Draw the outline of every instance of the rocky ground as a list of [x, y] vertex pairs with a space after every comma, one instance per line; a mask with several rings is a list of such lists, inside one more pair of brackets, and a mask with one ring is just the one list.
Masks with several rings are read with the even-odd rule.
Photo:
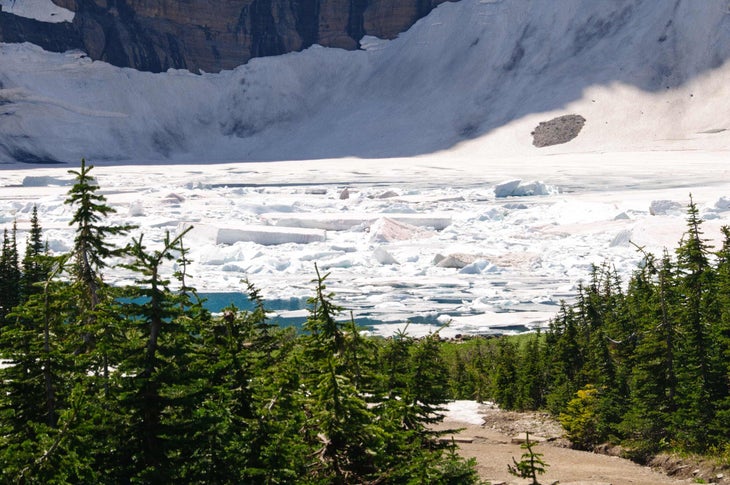
[[[541, 413], [520, 413], [503, 411], [484, 405], [481, 410], [485, 423], [478, 425], [447, 420], [439, 425], [439, 429], [463, 428], [453, 435], [464, 457], [476, 457], [478, 473], [492, 484], [530, 484], [530, 480], [518, 479], [508, 473], [507, 465], [512, 463], [512, 458], [519, 460], [523, 452], [517, 439], [527, 431], [532, 439], [541, 441], [533, 450], [543, 454], [543, 459], [549, 466], [546, 473], [539, 478], [541, 484], [602, 485], [656, 485], [702, 483], [729, 484], [727, 473], [696, 463], [668, 457], [659, 458], [653, 462], [654, 467], [645, 467], [619, 457], [570, 449], [566, 440], [562, 438], [562, 428], [549, 415]], [[666, 471], [673, 472], [673, 477], [668, 476]]]

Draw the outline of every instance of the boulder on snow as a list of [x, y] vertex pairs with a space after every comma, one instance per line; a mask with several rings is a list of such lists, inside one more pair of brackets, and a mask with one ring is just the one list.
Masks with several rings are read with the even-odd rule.
[[540, 123], [531, 134], [533, 137], [533, 145], [538, 148], [567, 143], [577, 137], [585, 124], [586, 120], [582, 115], [571, 114], [558, 117], [548, 121]]

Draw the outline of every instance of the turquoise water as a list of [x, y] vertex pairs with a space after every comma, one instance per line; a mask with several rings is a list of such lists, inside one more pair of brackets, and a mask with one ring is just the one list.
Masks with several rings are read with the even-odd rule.
[[[212, 312], [219, 312], [232, 304], [241, 310], [253, 310], [253, 305], [246, 293], [204, 293], [199, 293], [200, 298], [205, 300], [204, 304], [205, 308]], [[306, 303], [306, 299], [298, 298], [285, 299], [265, 300], [264, 304], [268, 310], [279, 311], [292, 311], [307, 308]]]
[[[199, 293], [200, 298], [204, 300], [204, 307], [208, 310], [214, 313], [221, 312], [224, 308], [234, 305], [240, 310], [250, 311], [255, 307], [246, 293], [219, 292], [213, 293]], [[305, 298], [291, 298], [289, 299], [284, 299], [264, 300], [264, 306], [267, 311], [275, 312], [292, 311], [308, 308]], [[271, 316], [268, 322], [282, 326], [294, 326], [300, 329], [307, 317], [293, 317]]]
[[[294, 327], [300, 330], [307, 317], [305, 312], [299, 312], [300, 316], [282, 316], [277, 313], [309, 309], [307, 298], [292, 298], [286, 299], [273, 299], [264, 301], [264, 307], [270, 313], [267, 322], [282, 327]], [[212, 313], [220, 313], [224, 308], [234, 305], [240, 310], [245, 311], [253, 310], [254, 306], [246, 293], [221, 292], [205, 292], [197, 294], [203, 301], [203, 306]], [[356, 324], [363, 329], [369, 329], [384, 322], [370, 315], [365, 310], [365, 316], [354, 317]], [[410, 323], [416, 325], [423, 324], [441, 326], [435, 316], [413, 316], [404, 319], [402, 323]], [[497, 333], [508, 332], [515, 332], [519, 333], [531, 330], [523, 325], [519, 324], [512, 326], [500, 326]], [[348, 309], [344, 309], [342, 313], [337, 316], [337, 320], [347, 320], [351, 317]]]

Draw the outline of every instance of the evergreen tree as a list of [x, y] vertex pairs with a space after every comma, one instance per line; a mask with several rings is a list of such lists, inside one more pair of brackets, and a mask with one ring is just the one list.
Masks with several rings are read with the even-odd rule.
[[444, 416], [440, 412], [444, 410], [443, 405], [447, 402], [448, 394], [447, 384], [448, 372], [441, 353], [441, 341], [438, 333], [432, 333], [416, 341], [411, 351], [409, 378], [411, 382], [411, 391], [409, 395], [410, 406], [415, 410], [422, 433], [426, 437], [437, 436], [429, 431], [429, 425], [442, 421]]
[[678, 318], [685, 335], [681, 342], [682, 366], [676, 370], [679, 381], [678, 392], [678, 404], [675, 426], [681, 439], [690, 447], [700, 449], [709, 443], [707, 432], [713, 413], [712, 391], [713, 379], [709, 360], [710, 350], [708, 304], [713, 292], [712, 274], [709, 263], [709, 247], [701, 229], [702, 221], [699, 217], [699, 212], [694, 202], [690, 199], [685, 237], [677, 249], [677, 269], [680, 275], [676, 285], [683, 296]]
[[108, 239], [112, 236], [123, 235], [133, 228], [128, 225], [105, 225], [102, 220], [116, 211], [106, 203], [106, 198], [97, 192], [99, 188], [94, 178], [90, 175], [93, 165], [87, 166], [85, 159], [81, 159], [81, 168], [77, 171], [70, 169], [69, 173], [75, 176], [75, 183], [70, 189], [65, 203], [76, 208], [72, 219], [69, 224], [76, 226], [73, 251], [75, 259], [75, 277], [85, 287], [86, 299], [89, 307], [92, 311], [100, 301], [101, 271], [108, 266], [107, 259], [121, 254], [121, 250], [117, 249]]
[[27, 298], [31, 295], [40, 291], [40, 288], [36, 285], [46, 280], [49, 271], [47, 257], [47, 253], [43, 239], [43, 235], [38, 216], [38, 210], [35, 204], [32, 211], [31, 224], [31, 228], [26, 242], [26, 246], [22, 264], [21, 290], [23, 297]]
[[633, 364], [631, 376], [631, 406], [624, 417], [622, 428], [627, 436], [640, 452], [652, 452], [662, 443], [666, 443], [671, 434], [671, 421], [676, 410], [677, 378], [675, 371], [675, 356], [678, 337], [674, 313], [678, 307], [676, 294], [674, 290], [674, 271], [673, 264], [666, 250], [658, 268], [652, 255], [646, 255], [646, 263], [642, 269], [634, 274], [629, 290], [633, 307], [641, 326], [636, 337], [637, 343], [632, 360]]
[[104, 221], [116, 211], [106, 203], [106, 198], [98, 193], [99, 187], [95, 179], [90, 174], [94, 167], [82, 159], [80, 169], [68, 171], [75, 176], [75, 183], [69, 190], [65, 203], [75, 210], [69, 225], [75, 226], [75, 234], [72, 255], [74, 261], [72, 274], [75, 288], [77, 293], [78, 311], [74, 326], [78, 341], [75, 351], [80, 372], [91, 373], [101, 376], [106, 395], [109, 391], [110, 368], [115, 364], [112, 353], [117, 347], [115, 341], [121, 339], [123, 332], [120, 327], [123, 323], [118, 314], [118, 292], [112, 289], [103, 281], [102, 272], [108, 265], [108, 258], [122, 255], [123, 249], [117, 249], [108, 238], [125, 234], [134, 227], [127, 225], [110, 225]]
[[504, 409], [515, 409], [520, 395], [518, 376], [518, 352], [515, 344], [506, 339], [500, 339], [498, 343], [498, 352], [494, 384], [495, 392], [494, 397], [497, 404]]
[[312, 305], [311, 314], [303, 328], [311, 334], [304, 340], [305, 354], [310, 366], [307, 372], [308, 387], [311, 394], [307, 408], [316, 427], [311, 430], [312, 437], [320, 443], [316, 450], [319, 461], [312, 472], [315, 480], [325, 480], [330, 483], [342, 484], [362, 481], [377, 474], [378, 470], [374, 458], [381, 454], [383, 436], [381, 430], [373, 424], [375, 418], [354, 383], [351, 369], [346, 366], [347, 349], [350, 345], [352, 336], [346, 334], [341, 323], [335, 319], [340, 309], [331, 302], [332, 295], [326, 292], [325, 282], [327, 275], [321, 276], [317, 269], [316, 296], [309, 300]]
[[542, 454], [534, 452], [533, 449], [536, 443], [530, 441], [529, 432], [527, 432], [525, 441], [520, 447], [525, 450], [519, 462], [513, 458], [513, 462], [514, 466], [508, 464], [508, 470], [510, 474], [522, 478], [528, 478], [532, 480], [531, 485], [540, 485], [537, 476], [544, 474], [549, 466], [542, 458]]
[[119, 404], [127, 425], [120, 448], [122, 466], [118, 479], [153, 481], [157, 483], [168, 483], [175, 479], [177, 471], [183, 469], [186, 456], [196, 449], [189, 440], [195, 431], [191, 414], [197, 408], [196, 397], [204, 383], [204, 377], [197, 374], [194, 360], [197, 335], [201, 333], [199, 313], [187, 309], [197, 306], [186, 300], [186, 296], [170, 290], [170, 280], [163, 275], [163, 263], [174, 260], [184, 233], [173, 238], [167, 233], [161, 250], [148, 251], [141, 237], [134, 239], [129, 251], [134, 260], [124, 266], [139, 275], [135, 285], [126, 295], [130, 302], [125, 306], [126, 320], [133, 324], [126, 331], [127, 347], [118, 371], [129, 377], [122, 378]]
[[713, 435], [723, 437], [719, 445], [727, 448], [730, 444], [730, 227], [724, 225], [721, 230], [723, 237], [723, 244], [717, 255], [717, 277], [716, 288], [717, 320], [710, 338], [715, 344], [716, 350], [714, 354], [718, 378], [716, 391], [717, 407], [716, 415], [711, 427]]
[[20, 286], [21, 275], [19, 266], [16, 236], [17, 232], [16, 225], [14, 222], [12, 231], [9, 234], [6, 228], [3, 232], [2, 248], [0, 252], [0, 323], [11, 312], [13, 308], [19, 304], [21, 299]]
[[548, 393], [546, 399], [548, 408], [552, 413], [557, 414], [564, 408], [575, 393], [583, 384], [577, 378], [583, 363], [582, 350], [578, 342], [577, 318], [573, 308], [563, 303], [556, 318], [551, 320], [546, 336], [546, 345], [549, 382], [548, 387]]
[[517, 377], [518, 383], [518, 394], [515, 405], [518, 409], [527, 410], [535, 410], [541, 408], [545, 403], [545, 373], [543, 369], [544, 362], [543, 355], [543, 351], [541, 347], [542, 333], [538, 330], [526, 343], [520, 353]]

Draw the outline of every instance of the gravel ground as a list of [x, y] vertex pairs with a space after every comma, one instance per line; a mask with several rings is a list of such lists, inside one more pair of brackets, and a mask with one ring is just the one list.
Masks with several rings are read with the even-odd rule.
[[529, 431], [531, 439], [542, 441], [532, 450], [543, 455], [543, 459], [549, 466], [546, 474], [539, 478], [542, 484], [577, 484], [649, 485], [686, 484], [694, 482], [692, 478], [680, 480], [674, 479], [657, 470], [617, 457], [580, 451], [567, 448], [567, 442], [561, 438], [562, 430], [559, 424], [545, 414], [507, 412], [484, 405], [480, 410], [485, 422], [481, 425], [461, 422], [448, 418], [438, 425], [438, 429], [464, 428], [454, 435], [463, 456], [476, 458], [479, 475], [493, 484], [528, 484], [529, 480], [518, 479], [508, 473], [507, 465], [512, 463], [512, 458], [519, 460], [523, 451], [518, 443], [512, 443], [514, 438]]

